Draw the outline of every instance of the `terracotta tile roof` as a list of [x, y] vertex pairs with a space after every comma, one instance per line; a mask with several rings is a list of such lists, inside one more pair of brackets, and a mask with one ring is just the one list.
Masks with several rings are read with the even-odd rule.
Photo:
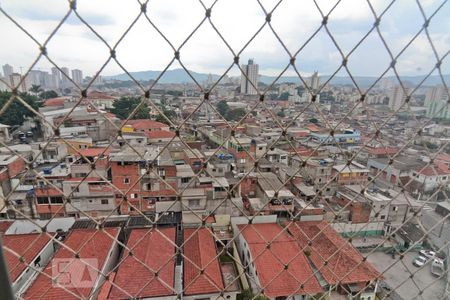
[[[296, 242], [288, 233], [282, 232], [283, 228], [277, 224], [273, 223], [263, 224], [239, 225], [238, 227], [247, 243], [261, 286], [264, 290], [264, 294], [271, 298], [293, 295], [313, 295], [323, 291], [312, 270], [305, 256]], [[271, 241], [269, 250], [266, 243]], [[288, 270], [284, 269], [286, 264], [288, 264]]]
[[5, 233], [8, 229], [14, 222], [15, 221], [0, 221], [0, 234]]
[[145, 134], [146, 136], [151, 139], [166, 138], [171, 138], [175, 136], [175, 133], [171, 131], [161, 130], [159, 130], [157, 131], [146, 132]]
[[[326, 281], [330, 284], [336, 284], [340, 282], [344, 284], [359, 283], [369, 282], [376, 279], [379, 274], [378, 271], [367, 262], [363, 262], [363, 256], [349, 243], [343, 238], [325, 221], [303, 221], [290, 225], [288, 229], [293, 235], [298, 242], [301, 248], [310, 250], [310, 259]], [[310, 240], [312, 241], [312, 246], [307, 246]], [[325, 261], [328, 261], [327, 267], [323, 265]]]
[[439, 176], [446, 175], [450, 174], [450, 171], [441, 169], [437, 167], [432, 166], [428, 166], [425, 168], [420, 168], [416, 169], [416, 172], [422, 175], [427, 176]]
[[367, 151], [369, 154], [380, 155], [392, 155], [396, 154], [399, 149], [394, 147], [366, 147]]
[[47, 107], [52, 106], [63, 106], [65, 101], [65, 98], [51, 98], [46, 100], [43, 105]]
[[[222, 275], [218, 259], [216, 258], [217, 252], [214, 239], [210, 230], [205, 228], [202, 228], [196, 232], [196, 229], [184, 229], [184, 239], [185, 243], [184, 248], [184, 287], [186, 295], [192, 295], [218, 293], [224, 289]], [[203, 268], [204, 270], [203, 274], [200, 273]]]
[[[127, 249], [124, 255], [124, 259], [117, 271], [114, 281], [114, 283], [129, 294], [124, 293], [122, 290], [113, 285], [109, 297], [111, 299], [128, 299], [130, 294], [133, 298], [161, 297], [174, 295], [174, 277], [175, 261], [174, 257], [175, 251], [175, 228], [165, 228], [163, 229], [136, 229], [132, 230], [127, 245], [132, 250], [133, 256], [129, 256]], [[152, 271], [158, 271], [158, 277], [156, 277]]]
[[[117, 237], [119, 230], [118, 228], [107, 228], [102, 231], [94, 229], [80, 229], [72, 230], [66, 239], [64, 243], [67, 247], [79, 253], [80, 259], [96, 259], [98, 262], [98, 269], [102, 269], [104, 264], [113, 245], [113, 239], [106, 234], [107, 231], [112, 237]], [[90, 295], [92, 287], [74, 287], [66, 286], [65, 288], [59, 287], [53, 284], [51, 279], [52, 273], [52, 269], [53, 261], [60, 259], [70, 259], [74, 258], [74, 254], [63, 246], [56, 253], [52, 260], [43, 271], [46, 275], [40, 274], [23, 296], [24, 299], [56, 299], [60, 300], [71, 299], [86, 299]], [[83, 272], [83, 276], [90, 270], [98, 275], [96, 271], [87, 266], [79, 272]], [[78, 296], [77, 298], [73, 294]]]
[[86, 148], [84, 149], [79, 149], [76, 154], [77, 156], [81, 156], [82, 155], [86, 157], [94, 157], [98, 156], [102, 154], [105, 156], [109, 155], [110, 151], [109, 149], [103, 148]]
[[131, 125], [133, 128], [141, 130], [146, 130], [162, 128], [168, 128], [170, 127], [166, 124], [152, 120], [144, 119], [136, 119], [134, 120], [128, 120], [125, 125]]
[[20, 262], [18, 257], [11, 252], [7, 250], [4, 251], [4, 253], [9, 272], [10, 280], [14, 283], [27, 267], [27, 263], [29, 265], [33, 265], [33, 261], [40, 252], [50, 240], [50, 238], [47, 234], [41, 233], [37, 233], [35, 234], [28, 234], [6, 235], [2, 237], [4, 247], [11, 250], [19, 255], [25, 259], [25, 263]]

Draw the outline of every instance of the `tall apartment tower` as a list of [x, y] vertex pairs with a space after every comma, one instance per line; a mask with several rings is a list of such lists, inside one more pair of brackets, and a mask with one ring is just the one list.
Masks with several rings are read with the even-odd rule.
[[52, 78], [52, 84], [53, 88], [58, 89], [59, 89], [61, 80], [61, 73], [58, 68], [54, 67], [51, 68]]
[[72, 69], [72, 79], [76, 84], [80, 85], [82, 84], [83, 78], [82, 71], [78, 69], [74, 69], [73, 71]]
[[389, 94], [389, 103], [388, 105], [391, 110], [396, 110], [400, 108], [403, 104], [405, 100], [407, 95], [408, 89], [406, 89], [406, 94], [404, 91], [402, 87], [401, 86], [397, 86], [392, 89], [391, 90]]
[[448, 97], [449, 93], [444, 86], [440, 85], [439, 86], [435, 86], [428, 90], [425, 100], [425, 106], [427, 109], [426, 116], [430, 118], [446, 119], [450, 119], [450, 105], [448, 101]]
[[61, 70], [65, 75], [61, 74], [61, 86], [62, 88], [66, 88], [70, 86], [71, 84], [70, 79], [69, 81], [70, 76], [70, 72], [68, 68], [66, 67], [62, 67]]
[[319, 87], [320, 82], [320, 78], [317, 71], [315, 71], [311, 77], [311, 87], [313, 91], [317, 91]]
[[2, 66], [3, 70], [3, 74], [4, 78], [10, 78], [10, 74], [11, 75], [14, 73], [13, 68], [11, 65], [7, 64], [6, 64]]
[[257, 88], [259, 76], [258, 72], [259, 70], [259, 66], [258, 64], [254, 64], [253, 59], [249, 59], [247, 65], [241, 65], [242, 70], [243, 72], [241, 75], [241, 93], [243, 94], [252, 95], [256, 95], [257, 93]]

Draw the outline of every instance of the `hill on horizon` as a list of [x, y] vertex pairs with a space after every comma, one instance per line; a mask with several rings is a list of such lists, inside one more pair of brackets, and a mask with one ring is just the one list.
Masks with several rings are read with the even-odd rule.
[[[178, 84], [187, 83], [193, 83], [192, 78], [186, 73], [184, 69], [177, 69], [167, 70], [164, 75], [160, 78], [158, 82], [167, 84], [170, 83]], [[129, 72], [137, 80], [147, 81], [150, 80], [155, 80], [160, 75], [161, 71], [148, 70], [148, 71]], [[209, 79], [210, 74], [213, 80], [219, 80], [220, 76], [216, 74], [199, 73], [194, 71], [189, 71], [195, 80], [201, 84]], [[362, 87], [366, 87], [372, 84], [379, 77], [373, 76], [355, 76], [353, 77], [358, 85]], [[411, 85], [418, 85], [426, 75], [421, 76], [401, 76], [402, 81]], [[349, 76], [336, 76], [329, 82], [332, 84], [349, 84], [353, 85], [353, 82]], [[442, 84], [441, 78], [436, 75], [431, 75], [422, 85], [435, 85]], [[288, 82], [295, 83], [301, 83], [300, 79], [296, 76], [282, 76], [276, 83], [284, 83]], [[125, 81], [131, 80], [127, 74], [123, 73], [118, 75], [106, 76], [103, 78]], [[270, 84], [277, 78], [275, 76], [260, 75], [260, 81], [266, 84]], [[329, 79], [329, 75], [320, 75], [321, 82], [324, 82]], [[397, 81], [396, 76], [387, 76], [383, 78]], [[450, 75], [444, 75], [444, 79], [446, 82], [450, 82]], [[305, 79], [310, 77], [304, 77]]]

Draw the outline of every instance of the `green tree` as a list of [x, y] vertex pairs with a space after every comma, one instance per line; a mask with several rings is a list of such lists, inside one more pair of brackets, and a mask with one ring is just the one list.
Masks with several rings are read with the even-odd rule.
[[[34, 113], [31, 111], [23, 104], [17, 99], [14, 99], [10, 104], [6, 110], [0, 115], [0, 123], [6, 124], [12, 126], [19, 126], [23, 124], [24, 120], [28, 117], [33, 117]], [[37, 110], [41, 104], [38, 98], [28, 93], [22, 93], [18, 96], [34, 109]], [[12, 95], [11, 92], [4, 91], [0, 91], [0, 108], [3, 108], [8, 102]]]
[[[171, 110], [163, 110], [163, 114], [173, 123], [174, 118], [177, 116], [175, 111]], [[159, 122], [164, 123], [168, 125], [171, 125], [169, 121], [161, 115], [158, 115], [155, 120]]]
[[[111, 110], [111, 112], [121, 119], [127, 119], [134, 110], [141, 102], [141, 97], [122, 97], [119, 99], [114, 101], [113, 107]], [[148, 119], [149, 117], [150, 109], [147, 103], [143, 102], [139, 107], [136, 112], [130, 119]]]
[[280, 100], [288, 100], [290, 94], [288, 92], [284, 92], [277, 98]]
[[237, 109], [228, 110], [228, 111], [226, 115], [226, 119], [229, 121], [238, 121], [242, 119], [244, 117], [246, 113], [245, 109], [241, 108], [237, 108]]
[[32, 84], [31, 88], [28, 90], [32, 93], [36, 95], [42, 92], [43, 92], [43, 91], [40, 85], [36, 85]]
[[277, 114], [277, 116], [284, 118], [286, 116], [283, 108], [282, 110], [280, 110]]
[[315, 118], [311, 118], [309, 121], [310, 123], [317, 124], [319, 122], [318, 119]]
[[39, 93], [39, 98], [43, 100], [54, 98], [58, 97], [58, 95], [54, 90], [50, 90], [48, 91], [43, 91]]
[[230, 108], [229, 107], [226, 101], [227, 100], [222, 100], [218, 102], [216, 106], [218, 112], [224, 117], [226, 117], [228, 113]]

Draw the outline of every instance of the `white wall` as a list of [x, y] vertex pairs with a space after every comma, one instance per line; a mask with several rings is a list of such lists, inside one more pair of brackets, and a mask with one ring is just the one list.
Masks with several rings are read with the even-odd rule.
[[[24, 292], [30, 285], [34, 280], [38, 272], [34, 269], [40, 269], [40, 270], [46, 266], [50, 260], [54, 253], [54, 248], [52, 239], [50, 240], [36, 257], [34, 257], [32, 261], [27, 263], [33, 267], [28, 267], [23, 271], [12, 285], [13, 292], [18, 296]], [[40, 256], [40, 267], [34, 265], [34, 261]], [[23, 246], [26, 247], [26, 245]]]

